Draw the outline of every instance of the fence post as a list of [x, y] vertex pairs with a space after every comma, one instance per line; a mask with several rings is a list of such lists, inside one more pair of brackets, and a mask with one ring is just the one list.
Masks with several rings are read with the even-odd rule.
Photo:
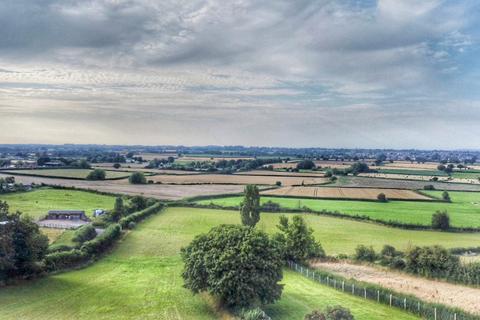
[[420, 313], [420, 302], [417, 302], [418, 313]]
[[356, 293], [355, 292], [355, 286], [356, 285], [352, 284], [352, 294]]
[[366, 300], [367, 296], [367, 292], [365, 287], [364, 289], [364, 297]]
[[380, 302], [380, 294], [378, 289], [377, 292], [377, 302]]
[[392, 294], [390, 294], [389, 301], [390, 306], [392, 306]]
[[336, 279], [334, 279], [334, 287], [336, 290]]
[[434, 311], [434, 320], [437, 320], [437, 309], [435, 306]]
[[309, 275], [309, 270], [307, 267], [306, 271], [307, 279]]
[[329, 279], [328, 275], [326, 279], [327, 285], [329, 285]]
[[406, 298], [404, 298], [404, 309], [406, 309]]
[[315, 272], [313, 270], [313, 278], [315, 281]]
[[342, 291], [346, 291], [344, 290], [345, 288], [345, 281], [342, 281]]
[[457, 320], [457, 315], [458, 314], [454, 313], [454, 320]]

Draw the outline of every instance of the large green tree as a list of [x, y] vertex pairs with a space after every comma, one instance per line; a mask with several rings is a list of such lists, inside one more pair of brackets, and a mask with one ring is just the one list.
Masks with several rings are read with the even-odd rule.
[[282, 268], [283, 262], [279, 253], [267, 234], [254, 228], [237, 225], [221, 225], [211, 229], [208, 233], [197, 236], [190, 244], [181, 251], [182, 257], [185, 264], [182, 275], [184, 279], [184, 286], [195, 293], [207, 292], [218, 298], [228, 307], [245, 307], [260, 304], [272, 303], [280, 298], [283, 287], [279, 282], [282, 278]]
[[129, 178], [129, 182], [132, 184], [146, 184], [146, 179], [143, 173], [141, 172], [135, 172], [131, 174]]
[[260, 219], [260, 197], [258, 187], [255, 185], [246, 185], [244, 192], [244, 198], [241, 204], [240, 211], [241, 217], [241, 221], [243, 225], [254, 227]]
[[291, 260], [299, 262], [305, 262], [309, 259], [314, 258], [320, 258], [325, 256], [325, 253], [320, 243], [317, 243], [313, 235], [313, 229], [308, 227], [303, 218], [299, 215], [294, 215], [291, 221], [285, 216], [280, 216], [278, 228], [281, 232], [274, 235], [274, 240], [280, 250], [283, 254], [285, 260]]
[[118, 221], [121, 217], [125, 215], [125, 209], [123, 199], [122, 197], [117, 197], [115, 200], [114, 208], [112, 212], [111, 211], [111, 216], [113, 221]]

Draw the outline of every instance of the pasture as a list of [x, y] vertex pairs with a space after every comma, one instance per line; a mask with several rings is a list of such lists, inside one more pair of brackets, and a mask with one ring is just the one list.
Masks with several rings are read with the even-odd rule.
[[[217, 310], [213, 301], [204, 295], [193, 295], [182, 287], [181, 271], [183, 266], [178, 251], [191, 241], [195, 235], [208, 231], [213, 226], [222, 223], [239, 223], [239, 214], [229, 211], [180, 208], [169, 208], [164, 212], [152, 217], [127, 235], [111, 254], [85, 269], [58, 274], [16, 286], [0, 289], [0, 319], [48, 320], [67, 319], [216, 319], [230, 319], [226, 313]], [[301, 319], [303, 315], [315, 308], [340, 304], [351, 309], [357, 319], [416, 319], [406, 313], [341, 293], [320, 285], [286, 270], [283, 282], [285, 286], [282, 298], [279, 302], [265, 308], [275, 319]], [[272, 231], [278, 219], [277, 214], [264, 214], [260, 226]], [[325, 221], [320, 222], [315, 228], [324, 225]], [[316, 233], [323, 233], [324, 228]], [[322, 220], [321, 217], [311, 217]]]
[[247, 184], [268, 185], [275, 185], [277, 181], [280, 181], [283, 186], [303, 185], [309, 185], [324, 184], [328, 182], [328, 179], [321, 177], [303, 177], [281, 176], [244, 175], [220, 174], [195, 174], [193, 175], [159, 175], [148, 177], [148, 180], [152, 180], [164, 184], [238, 184], [243, 185]]
[[[480, 227], [480, 193], [476, 192], [449, 192], [452, 202], [450, 203], [443, 202], [413, 201], [397, 201], [393, 200], [385, 203], [366, 201], [309, 199], [301, 198], [300, 199], [262, 196], [261, 199], [262, 204], [269, 200], [277, 203], [286, 208], [298, 209], [304, 206], [317, 211], [323, 210], [336, 211], [349, 215], [369, 216], [370, 218], [388, 221], [395, 221], [423, 225], [431, 225], [431, 215], [438, 210], [447, 210], [450, 216], [452, 226], [459, 227]], [[226, 197], [217, 199], [198, 201], [202, 204], [207, 204], [212, 203], [224, 206], [238, 206], [242, 200], [242, 197]], [[441, 197], [441, 191], [429, 191], [424, 193], [433, 197]]]
[[[27, 175], [45, 177], [65, 178], [78, 179], [85, 179], [92, 170], [90, 169], [33, 169], [29, 170], [14, 170], [2, 171], [7, 174], [18, 175]], [[117, 171], [106, 171], [106, 179], [116, 179], [130, 176], [129, 173]]]
[[84, 210], [88, 216], [92, 215], [93, 210], [98, 208], [109, 209], [113, 208], [115, 198], [112, 196], [95, 194], [95, 193], [76, 190], [43, 188], [28, 192], [4, 194], [0, 195], [0, 200], [7, 202], [10, 207], [10, 211], [19, 211], [30, 216], [35, 219], [45, 216], [49, 210], [61, 209], [70, 210]]
[[433, 199], [431, 198], [411, 190], [393, 189], [367, 188], [349, 188], [327, 187], [284, 187], [281, 188], [263, 191], [261, 193], [262, 195], [271, 196], [301, 197], [314, 198], [356, 199], [365, 200], [376, 200], [379, 193], [384, 193], [388, 199], [405, 200], [421, 200], [428, 201]]

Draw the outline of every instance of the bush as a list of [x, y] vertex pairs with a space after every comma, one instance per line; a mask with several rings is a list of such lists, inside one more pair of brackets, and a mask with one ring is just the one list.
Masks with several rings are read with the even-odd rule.
[[116, 169], [118, 169], [122, 166], [121, 165], [120, 163], [116, 163], [112, 166]]
[[280, 181], [276, 181], [275, 185], [276, 183], [276, 186], [281, 186], [282, 184], [282, 182]]
[[296, 168], [300, 170], [310, 170], [315, 168], [315, 163], [311, 160], [307, 159], [307, 160], [300, 161], [297, 165]]
[[113, 244], [114, 241], [120, 236], [121, 232], [121, 228], [119, 224], [112, 224], [104, 230], [102, 234], [91, 240], [84, 242], [80, 249], [83, 252], [91, 256], [93, 256], [102, 253]]
[[184, 269], [182, 275], [185, 287], [195, 293], [207, 292], [214, 296], [219, 298], [220, 302], [228, 307], [248, 307], [257, 303], [263, 304], [272, 303], [280, 298], [283, 287], [279, 282], [282, 278], [282, 270], [283, 262], [280, 255], [275, 246], [266, 233], [251, 227], [238, 225], [221, 225], [211, 229], [208, 233], [199, 235], [186, 247], [181, 249], [181, 255], [184, 262]]
[[134, 184], [146, 184], [146, 179], [143, 173], [141, 172], [135, 172], [131, 174], [129, 178], [129, 183]]
[[437, 211], [436, 213], [432, 215], [432, 228], [435, 229], [442, 230], [444, 231], [449, 229], [450, 227], [450, 219], [448, 213], [445, 211]]
[[106, 176], [106, 174], [105, 170], [99, 169], [95, 169], [88, 174], [86, 179], [89, 180], [105, 180]]
[[424, 190], [435, 190], [435, 187], [432, 185], [425, 185], [424, 188]]
[[387, 198], [385, 194], [383, 193], [379, 193], [377, 196], [377, 200], [381, 202], [387, 202]]
[[241, 320], [270, 320], [270, 319], [265, 313], [262, 309], [258, 308], [254, 308], [256, 309], [245, 310], [241, 312], [240, 317]]
[[448, 192], [447, 191], [443, 191], [442, 196], [442, 198], [444, 201], [451, 202], [451, 199]]
[[358, 261], [364, 261], [373, 262], [376, 260], [377, 256], [372, 246], [368, 247], [363, 245], [358, 245], [355, 250], [355, 252], [354, 259]]
[[75, 231], [72, 240], [73, 241], [77, 243], [82, 243], [86, 241], [90, 240], [96, 237], [96, 233], [95, 228], [91, 225], [86, 225], [82, 226], [76, 230]]
[[281, 208], [280, 204], [277, 203], [270, 200], [269, 200], [262, 205], [261, 206], [261, 211], [272, 212], [277, 212], [281, 210]]
[[49, 246], [47, 250], [47, 254], [50, 254], [55, 252], [68, 251], [69, 251], [75, 248], [72, 247], [64, 244], [53, 244]]
[[318, 311], [320, 310], [315, 310], [308, 314], [303, 318], [306, 320], [354, 320], [354, 318], [349, 309], [345, 308], [341, 306], [336, 306], [332, 307], [328, 306], [324, 312]]
[[403, 269], [405, 263], [401, 257], [404, 254], [398, 251], [392, 246], [388, 245], [384, 245], [380, 253], [380, 264], [394, 268], [399, 269]]
[[408, 250], [405, 256], [407, 271], [417, 274], [430, 277], [444, 277], [454, 273], [460, 266], [459, 258], [444, 248], [439, 246], [433, 246], [431, 247], [414, 247]]
[[77, 249], [73, 249], [68, 251], [55, 252], [47, 255], [45, 261], [47, 271], [53, 271], [60, 270], [73, 267], [78, 265], [88, 260], [89, 257], [88, 254], [81, 250]]
[[322, 312], [318, 310], [314, 310], [310, 313], [305, 315], [304, 320], [326, 320], [325, 314]]

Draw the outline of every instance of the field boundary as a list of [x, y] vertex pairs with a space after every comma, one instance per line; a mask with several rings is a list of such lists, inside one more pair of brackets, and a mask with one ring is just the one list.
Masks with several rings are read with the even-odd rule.
[[438, 320], [479, 320], [480, 316], [473, 315], [456, 308], [452, 308], [439, 304], [431, 304], [410, 295], [401, 294], [397, 292], [379, 286], [362, 283], [355, 281], [346, 279], [346, 278], [316, 269], [309, 268], [291, 261], [290, 260], [287, 264], [290, 269], [316, 282], [333, 288], [339, 291], [359, 297], [377, 302], [377, 303], [400, 309], [419, 316], [423, 318]]
[[[278, 195], [271, 194], [263, 195], [261, 194], [261, 196], [265, 196], [277, 198], [305, 199], [318, 200], [335, 200], [356, 201], [369, 202], [373, 202], [384, 203], [380, 201], [375, 199], [350, 198], [344, 197], [318, 197], [304, 196]], [[440, 199], [434, 198], [428, 195], [422, 194], [422, 196], [425, 196], [431, 199], [395, 199], [391, 198], [387, 201], [398, 201], [419, 202], [446, 202]], [[405, 190], [403, 189], [394, 189], [397, 190]], [[414, 190], [408, 190], [411, 191], [416, 191]], [[356, 189], [361, 189], [360, 187]], [[392, 190], [392, 188], [389, 189]]]
[[[106, 178], [103, 180], [89, 180], [85, 177], [86, 178], [73, 177], [63, 176], [41, 175], [33, 173], [26, 173], [12, 172], [8, 170], [2, 169], [0, 173], [12, 175], [10, 176], [26, 176], [35, 177], [46, 178], [63, 179], [70, 180], [91, 181], [107, 181], [127, 179], [130, 175], [126, 175], [121, 177]], [[33, 170], [31, 169], [21, 169], [24, 171]], [[34, 169], [37, 170], [46, 170], [46, 168], [41, 168], [43, 169]], [[72, 168], [58, 168], [61, 169], [74, 169]], [[111, 171], [116, 172], [113, 170], [104, 170], [107, 171]], [[56, 170], [54, 169], [48, 169], [51, 170]], [[74, 168], [77, 169], [79, 168]]]

